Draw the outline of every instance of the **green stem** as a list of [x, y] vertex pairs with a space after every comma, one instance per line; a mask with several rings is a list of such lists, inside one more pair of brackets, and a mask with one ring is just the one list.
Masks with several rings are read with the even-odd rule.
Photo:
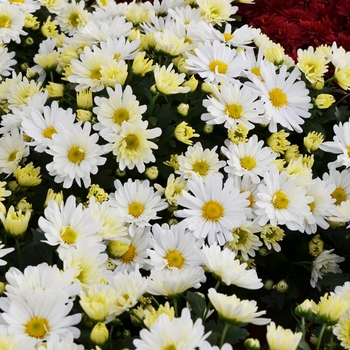
[[143, 319], [140, 318], [134, 311], [135, 310], [131, 310], [130, 313], [130, 314], [136, 318], [142, 325], [143, 323]]
[[350, 93], [348, 93], [335, 103], [335, 105], [337, 105], [345, 99], [350, 96]]
[[154, 106], [156, 101], [160, 94], [158, 93], [156, 93], [152, 99], [150, 103], [149, 110], [149, 117], [152, 117]]
[[303, 316], [301, 319], [301, 325], [302, 335], [302, 339], [305, 340], [306, 332], [305, 322], [305, 318]]
[[229, 326], [228, 322], [227, 324], [226, 322], [221, 336], [220, 343], [220, 349], [223, 346], [225, 339]]
[[175, 316], [177, 319], [178, 315], [178, 304], [177, 300], [179, 299], [175, 298], [174, 297], [173, 302], [175, 312]]
[[325, 330], [327, 326], [325, 323], [322, 326], [322, 327], [318, 337], [318, 341], [317, 343], [316, 350], [319, 350], [322, 342], [322, 338]]
[[[202, 319], [203, 323], [205, 322], [206, 318], [207, 318], [210, 311], [210, 309], [212, 305], [211, 301], [209, 299], [209, 302], [204, 312]], [[215, 284], [214, 290], [215, 288], [216, 292], [219, 287], [221, 283], [221, 281], [217, 281], [216, 286]]]
[[112, 337], [114, 325], [113, 327], [112, 325], [110, 330], [109, 337], [109, 349], [111, 350], [113, 349], [112, 344], [113, 346], [112, 341]]
[[158, 301], [156, 300], [154, 296], [151, 296], [151, 298], [155, 303], [158, 308], [160, 305]]
[[23, 266], [22, 259], [21, 250], [18, 238], [15, 238], [15, 245], [18, 256], [19, 269], [22, 271], [23, 270]]

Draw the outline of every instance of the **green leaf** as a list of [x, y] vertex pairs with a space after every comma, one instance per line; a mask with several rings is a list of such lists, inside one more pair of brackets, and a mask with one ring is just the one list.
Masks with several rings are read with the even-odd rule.
[[298, 346], [298, 350], [311, 350], [311, 349], [307, 343], [304, 339], [301, 339], [301, 340]]
[[205, 299], [198, 294], [196, 293], [191, 292], [187, 292], [185, 298], [190, 305], [192, 310], [196, 316], [197, 315], [198, 317], [202, 317], [206, 308], [206, 303]]

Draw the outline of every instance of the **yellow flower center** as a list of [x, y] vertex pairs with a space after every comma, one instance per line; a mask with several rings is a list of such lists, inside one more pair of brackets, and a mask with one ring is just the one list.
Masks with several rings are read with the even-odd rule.
[[242, 228], [237, 228], [232, 231], [232, 233], [238, 236], [237, 239], [237, 241], [235, 243], [238, 245], [244, 245], [247, 241], [248, 243], [249, 237], [249, 232], [246, 230]]
[[173, 344], [171, 344], [166, 346], [162, 349], [165, 350], [177, 350], [177, 347]]
[[131, 243], [128, 249], [120, 258], [120, 260], [124, 263], [129, 263], [133, 262], [136, 256], [137, 256], [136, 247], [134, 247]]
[[83, 150], [77, 146], [72, 146], [68, 152], [68, 159], [73, 163], [79, 164], [83, 161], [85, 157], [85, 153], [84, 150]]
[[121, 57], [121, 54], [119, 53], [115, 53], [114, 55], [114, 59], [117, 60]]
[[261, 74], [260, 67], [253, 67], [252, 69], [251, 67], [251, 71], [250, 69], [251, 73], [252, 73], [257, 76], [260, 77], [261, 77]]
[[50, 125], [48, 126], [42, 131], [42, 135], [46, 138], [52, 139], [52, 135], [57, 133], [57, 131], [54, 126]]
[[179, 269], [181, 269], [185, 261], [184, 257], [182, 255], [179, 251], [175, 250], [170, 250], [166, 253], [165, 258], [166, 259], [167, 259], [169, 268], [170, 267], [175, 267]]
[[350, 156], [350, 145], [348, 146], [347, 147], [347, 154], [349, 158]]
[[220, 220], [224, 215], [224, 207], [218, 201], [212, 200], [208, 200], [210, 201], [205, 202], [202, 207], [202, 215], [206, 220], [216, 222]]
[[113, 116], [113, 118], [114, 122], [120, 125], [125, 121], [129, 120], [129, 118], [130, 116], [128, 111], [124, 108], [118, 108], [120, 109], [116, 110]]
[[225, 114], [230, 117], [235, 119], [239, 119], [242, 115], [243, 109], [241, 105], [237, 104], [228, 104], [230, 105], [226, 105], [226, 107]]
[[124, 140], [126, 143], [126, 148], [129, 150], [135, 150], [139, 147], [140, 143], [139, 139], [138, 139], [137, 135], [131, 134], [124, 138]]
[[251, 203], [247, 206], [251, 208], [253, 207], [255, 202], [253, 193], [251, 191], [249, 195], [247, 198], [247, 200]]
[[9, 0], [10, 3], [23, 3], [26, 1], [22, 0]]
[[224, 74], [226, 73], [228, 69], [228, 65], [226, 63], [219, 60], [212, 60], [209, 64], [209, 68], [212, 72], [217, 73]]
[[315, 208], [316, 207], [315, 202], [312, 202], [308, 204], [311, 212], [313, 212]]
[[287, 208], [290, 201], [286, 194], [283, 191], [279, 190], [277, 191], [276, 191], [272, 198], [272, 202], [275, 209], [285, 209]]
[[256, 166], [256, 162], [254, 158], [248, 156], [240, 159], [241, 166], [245, 169], [247, 170], [251, 170]]
[[92, 70], [91, 71], [90, 77], [93, 79], [100, 79], [102, 76], [101, 72], [101, 68], [96, 68]]
[[234, 38], [234, 34], [228, 33], [223, 33], [223, 35], [225, 39], [226, 43], [227, 42], [233, 38]]
[[206, 161], [204, 160], [200, 161], [198, 161], [194, 163], [193, 167], [193, 171], [194, 171], [200, 175], [203, 176], [207, 174], [209, 167]]
[[76, 242], [78, 235], [70, 226], [67, 226], [61, 234], [60, 232], [60, 235], [64, 242], [68, 244], [72, 244]]
[[70, 15], [69, 20], [72, 26], [77, 27], [81, 21], [81, 17], [79, 13], [74, 13]]
[[287, 95], [279, 88], [274, 88], [269, 91], [269, 97], [271, 102], [274, 107], [279, 108], [286, 106], [288, 102], [287, 97]]
[[137, 202], [133, 202], [129, 204], [128, 207], [129, 214], [137, 218], [142, 214], [145, 208], [145, 206], [141, 203]]
[[12, 21], [11, 20], [8, 16], [4, 15], [3, 15], [1, 16], [0, 17], [0, 28], [8, 28], [12, 25]]
[[13, 151], [8, 157], [8, 161], [11, 162], [15, 160], [17, 155], [18, 151]]
[[347, 200], [347, 195], [345, 189], [342, 187], [337, 187], [333, 192], [331, 195], [336, 201], [335, 204], [338, 205], [342, 203], [342, 202]]
[[40, 339], [44, 339], [47, 333], [49, 332], [50, 328], [48, 320], [44, 318], [41, 318], [37, 316], [30, 318], [30, 320], [24, 325], [25, 331], [25, 333], [29, 335], [30, 337]]

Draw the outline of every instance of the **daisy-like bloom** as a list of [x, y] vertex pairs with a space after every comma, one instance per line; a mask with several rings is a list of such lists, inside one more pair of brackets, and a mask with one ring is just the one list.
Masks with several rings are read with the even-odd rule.
[[153, 295], [157, 295], [164, 296], [170, 298], [176, 298], [183, 294], [187, 290], [191, 288], [199, 288], [206, 280], [205, 274], [203, 268], [199, 266], [191, 266], [191, 267], [179, 269], [178, 268], [172, 269], [167, 269], [159, 271], [151, 270], [147, 292]]
[[37, 110], [25, 115], [22, 121], [21, 125], [24, 133], [32, 138], [32, 142], [28, 143], [31, 146], [35, 146], [34, 150], [41, 153], [45, 151], [52, 138], [52, 135], [57, 133], [56, 126], [60, 124], [69, 129], [73, 126], [75, 116], [71, 108], [65, 110], [59, 106], [57, 101], [53, 101], [50, 106], [45, 106], [42, 113]]
[[225, 161], [220, 160], [216, 151], [217, 149], [217, 145], [212, 149], [203, 149], [202, 144], [198, 142], [192, 146], [189, 146], [185, 154], [178, 157], [179, 169], [175, 171], [176, 174], [180, 174], [186, 179], [191, 178], [192, 174], [196, 174], [201, 177], [205, 178], [208, 174], [220, 174], [219, 170], [226, 165]]
[[201, 10], [197, 8], [193, 8], [189, 5], [178, 7], [177, 7], [173, 9], [171, 7], [168, 11], [168, 15], [177, 22], [182, 23], [180, 24], [189, 25], [191, 21], [197, 24], [201, 22], [204, 19], [201, 13]]
[[163, 193], [166, 199], [170, 206], [175, 208], [178, 204], [177, 200], [177, 196], [181, 195], [182, 191], [187, 189], [187, 182], [182, 176], [175, 178], [175, 174], [170, 174], [167, 180], [167, 183], [165, 188], [158, 184], [154, 184], [154, 186], [159, 192]]
[[136, 97], [133, 93], [132, 89], [129, 85], [125, 87], [123, 92], [121, 84], [116, 84], [114, 89], [107, 87], [108, 98], [96, 96], [94, 100], [96, 106], [93, 110], [97, 117], [98, 123], [94, 124], [93, 128], [100, 131], [102, 138], [113, 130], [116, 134], [120, 131], [122, 123], [126, 121], [133, 123], [142, 119], [142, 114], [146, 112], [147, 106], [143, 105], [140, 106]]
[[304, 137], [303, 143], [306, 149], [309, 153], [312, 152], [316, 151], [324, 141], [324, 136], [322, 133], [314, 132], [316, 131], [312, 131], [308, 133], [306, 137]]
[[165, 95], [171, 94], [186, 93], [190, 91], [190, 87], [179, 86], [184, 83], [186, 74], [182, 73], [178, 75], [173, 68], [172, 62], [168, 67], [164, 66], [160, 66], [159, 64], [156, 64], [154, 70], [154, 75], [156, 90]]
[[151, 325], [150, 329], [142, 329], [139, 335], [141, 339], [135, 339], [133, 342], [137, 350], [150, 350], [173, 349], [179, 349], [194, 350], [201, 346], [206, 338], [209, 336], [209, 333], [204, 334], [205, 330], [201, 319], [199, 318], [193, 323], [189, 309], [184, 308], [181, 313], [180, 317], [171, 320], [167, 314], [161, 314], [156, 322]]
[[40, 228], [44, 233], [46, 238], [44, 242], [52, 246], [60, 245], [61, 248], [67, 248], [71, 246], [76, 246], [81, 240], [92, 245], [102, 240], [102, 238], [99, 234], [101, 223], [95, 221], [93, 217], [91, 217], [91, 210], [87, 209], [83, 209], [82, 203], [76, 205], [76, 198], [72, 195], [68, 197], [65, 203], [61, 202], [60, 206], [53, 200], [50, 201], [44, 211], [44, 216], [39, 217], [38, 224]]
[[132, 123], [125, 120], [121, 125], [118, 133], [113, 132], [103, 137], [109, 142], [105, 147], [105, 151], [108, 152], [112, 151], [114, 156], [115, 156], [120, 170], [127, 168], [131, 170], [136, 167], [139, 173], [143, 173], [145, 170], [145, 165], [151, 162], [155, 162], [155, 158], [152, 152], [152, 149], [158, 149], [158, 144], [148, 140], [159, 137], [163, 131], [159, 128], [147, 129], [148, 125], [148, 121], [138, 120]]
[[266, 336], [269, 347], [270, 350], [296, 350], [300, 341], [302, 336], [302, 332], [293, 333], [290, 329], [285, 329], [280, 326], [276, 326], [275, 322], [271, 322], [267, 327], [267, 332]]
[[81, 185], [81, 179], [86, 189], [90, 186], [91, 182], [90, 174], [96, 174], [99, 166], [105, 164], [106, 158], [100, 156], [104, 153], [103, 147], [97, 144], [98, 138], [97, 134], [90, 135], [91, 129], [91, 123], [85, 122], [82, 126], [81, 122], [72, 125], [70, 129], [67, 129], [61, 125], [57, 125], [57, 133], [52, 134], [52, 142], [49, 143], [49, 149], [46, 150], [47, 153], [53, 156], [53, 161], [45, 166], [51, 176], [55, 176], [54, 181], [57, 183], [63, 183], [63, 188], [70, 188], [75, 180], [80, 187]]
[[7, 248], [4, 249], [5, 245], [1, 243], [3, 242], [1, 241], [0, 240], [0, 266], [3, 266], [7, 264], [7, 261], [2, 259], [1, 258], [2, 258], [13, 251], [14, 251], [14, 249], [13, 247]]
[[69, 3], [65, 2], [64, 6], [59, 9], [56, 16], [54, 21], [60, 28], [63, 32], [71, 36], [76, 33], [76, 31], [80, 29], [85, 27], [89, 21], [88, 12], [85, 8], [85, 2], [83, 1], [75, 2], [77, 1], [73, 0]]
[[213, 86], [213, 96], [203, 100], [203, 106], [207, 108], [208, 113], [202, 114], [201, 119], [210, 125], [219, 124], [223, 124], [227, 129], [234, 128], [240, 123], [244, 124], [249, 130], [255, 128], [254, 124], [259, 123], [264, 124], [268, 120], [261, 115], [264, 113], [263, 103], [258, 99], [259, 95], [252, 89], [244, 85], [240, 87], [230, 83], [220, 87], [220, 91], [216, 86]]
[[105, 65], [101, 66], [101, 77], [100, 79], [102, 83], [105, 87], [115, 87], [116, 83], [117, 84], [125, 85], [124, 84], [128, 75], [128, 66], [124, 60], [114, 60]]
[[148, 286], [148, 279], [142, 276], [139, 270], [137, 264], [134, 270], [129, 272], [125, 271], [117, 273], [107, 278], [107, 282], [110, 287], [113, 288], [116, 293], [114, 301], [110, 307], [109, 312], [115, 317], [121, 315], [123, 312], [128, 311], [134, 307], [142, 296], [146, 291]]
[[156, 224], [152, 226], [152, 237], [150, 243], [151, 249], [148, 249], [148, 254], [150, 258], [150, 262], [149, 262], [153, 269], [157, 271], [165, 269], [182, 269], [200, 265], [201, 261], [197, 253], [193, 248], [196, 244], [198, 247], [201, 242], [197, 242], [191, 233], [180, 223], [180, 224], [169, 226], [166, 224], [161, 225]]
[[264, 143], [262, 140], [258, 141], [258, 137], [256, 135], [252, 135], [245, 143], [234, 144], [228, 140], [225, 141], [225, 147], [220, 148], [224, 154], [228, 159], [227, 162], [228, 166], [223, 169], [231, 176], [237, 175], [238, 176], [242, 176], [246, 174], [250, 177], [253, 183], [260, 183], [260, 179], [271, 166], [272, 162], [276, 159], [277, 155], [268, 147], [263, 147]]
[[71, 59], [71, 75], [68, 76], [68, 81], [74, 83], [78, 84], [75, 88], [77, 92], [84, 90], [89, 89], [93, 92], [100, 91], [105, 87], [101, 79], [102, 77], [101, 71], [102, 67], [108, 67], [113, 65], [113, 63], [116, 63], [112, 55], [106, 52], [95, 46], [93, 46], [92, 50], [89, 46], [85, 46], [83, 51], [80, 55], [79, 59]]
[[1, 151], [0, 156], [0, 173], [11, 174], [17, 167], [22, 159], [28, 156], [30, 152], [27, 143], [23, 140], [23, 136], [22, 132], [17, 129], [13, 128], [10, 133], [4, 134], [0, 139], [0, 147]]
[[267, 311], [261, 311], [257, 312], [257, 302], [254, 300], [240, 300], [236, 295], [228, 296], [224, 294], [219, 293], [213, 288], [208, 289], [208, 297], [213, 306], [219, 314], [219, 318], [223, 320], [225, 323], [229, 323], [234, 325], [239, 326], [243, 325], [247, 323], [251, 323], [257, 325], [263, 325], [268, 324], [271, 320], [268, 318], [261, 318], [258, 316], [264, 315]]
[[321, 297], [319, 302], [315, 308], [315, 312], [317, 316], [321, 321], [329, 326], [334, 326], [338, 322], [340, 317], [349, 309], [349, 301], [343, 299], [338, 295], [330, 295], [329, 296], [327, 292], [325, 295]]
[[205, 21], [214, 24], [220, 24], [220, 23], [233, 20], [231, 16], [238, 11], [238, 6], [232, 6], [230, 0], [217, 0], [219, 1], [211, 0], [197, 0], [197, 4], [202, 13], [204, 17]]
[[205, 270], [211, 273], [217, 279], [227, 285], [235, 285], [242, 288], [254, 290], [259, 289], [263, 286], [263, 284], [254, 269], [247, 270], [247, 263], [242, 263], [236, 258], [236, 254], [227, 248], [222, 249], [217, 245], [213, 245], [211, 246], [205, 246], [198, 251], [202, 259]]
[[193, 142], [191, 138], [200, 136], [199, 134], [195, 133], [195, 129], [188, 125], [188, 123], [184, 121], [183, 121], [175, 127], [174, 134], [177, 140], [181, 142], [192, 146]]
[[310, 283], [313, 288], [317, 287], [321, 291], [321, 288], [318, 283], [318, 280], [323, 278], [323, 275], [327, 273], [332, 273], [334, 274], [343, 272], [340, 268], [338, 263], [345, 261], [345, 258], [331, 253], [335, 250], [333, 249], [329, 250], [326, 250], [316, 257], [312, 263], [311, 268], [311, 276]]
[[[149, 248], [149, 241], [151, 237], [150, 228], [138, 227], [132, 230], [132, 235], [128, 234], [124, 239], [120, 239], [117, 241], [109, 241], [107, 248], [107, 252], [112, 262], [116, 265], [115, 272], [121, 272], [125, 271], [130, 272], [135, 271], [136, 267], [141, 268], [148, 270], [149, 269], [147, 249]], [[129, 241], [125, 244], [125, 238]], [[130, 227], [128, 232], [130, 233]]]
[[348, 281], [346, 281], [341, 287], [340, 285], [335, 287], [334, 292], [331, 292], [331, 295], [339, 295], [343, 300], [347, 300], [350, 301], [350, 282]]
[[120, 216], [117, 208], [111, 206], [110, 202], [106, 201], [99, 203], [93, 195], [89, 200], [88, 208], [90, 209], [90, 216], [94, 218], [101, 226], [98, 232], [101, 237], [105, 240], [117, 240], [122, 237], [126, 236], [128, 233], [127, 226], [125, 225], [125, 221], [122, 216]]
[[23, 272], [12, 266], [5, 275], [6, 281], [8, 282], [6, 285], [6, 295], [11, 299], [16, 296], [20, 296], [28, 290], [39, 291], [45, 291], [50, 294], [58, 294], [62, 293], [67, 294], [68, 297], [73, 299], [80, 293], [80, 284], [74, 281], [75, 269], [68, 269], [65, 271], [61, 271], [56, 265], [50, 266], [45, 262], [39, 264], [36, 266], [27, 266]]
[[2, 77], [9, 76], [11, 71], [14, 69], [10, 67], [17, 63], [18, 62], [14, 59], [15, 53], [14, 51], [10, 52], [8, 52], [8, 48], [4, 46], [0, 48], [0, 80], [2, 80]]
[[81, 314], [69, 315], [73, 306], [73, 301], [69, 300], [65, 293], [46, 293], [41, 291], [27, 290], [26, 293], [11, 299], [8, 309], [1, 314], [8, 327], [8, 333], [29, 341], [36, 340], [36, 345], [47, 339], [52, 334], [56, 334], [61, 338], [78, 338], [80, 335], [80, 330], [73, 326], [80, 322], [81, 318]]
[[18, 45], [21, 40], [20, 35], [28, 35], [23, 29], [25, 20], [25, 16], [24, 12], [15, 5], [11, 3], [7, 2], [2, 2], [4, 3], [0, 3], [0, 11], [1, 15], [0, 20], [0, 43], [8, 43], [14, 40]]
[[6, 199], [4, 198], [10, 196], [12, 192], [11, 191], [6, 189], [5, 187], [7, 184], [8, 183], [4, 181], [0, 181], [0, 212], [4, 214], [6, 213], [6, 208], [4, 204], [2, 202]]
[[187, 66], [186, 68], [193, 73], [198, 73], [205, 81], [213, 83], [223, 83], [234, 82], [236, 77], [240, 75], [242, 70], [246, 68], [248, 62], [245, 58], [244, 54], [239, 53], [235, 50], [216, 40], [212, 42], [208, 41], [204, 41], [204, 44], [199, 43], [197, 48], [194, 49], [195, 55], [186, 52], [187, 58], [186, 62]]
[[337, 154], [337, 160], [328, 163], [328, 168], [338, 168], [342, 166], [349, 168], [350, 166], [350, 142], [348, 138], [350, 131], [350, 122], [348, 121], [343, 124], [340, 122], [338, 126], [337, 124], [333, 126], [334, 135], [333, 137], [333, 141], [327, 141], [322, 143], [319, 148], [324, 151], [330, 153]]
[[103, 51], [106, 51], [113, 55], [115, 60], [133, 60], [136, 56], [139, 50], [140, 41], [139, 39], [131, 41], [127, 40], [125, 37], [121, 36], [120, 38], [115, 38], [108, 37], [106, 41], [100, 43], [100, 46]]
[[347, 311], [343, 313], [339, 320], [334, 327], [332, 331], [333, 333], [337, 338], [340, 342], [340, 345], [345, 349], [350, 349], [350, 310], [347, 310]]
[[311, 45], [307, 50], [299, 49], [297, 51], [297, 61], [298, 61], [297, 65], [300, 71], [304, 73], [306, 78], [313, 84], [319, 82], [317, 81], [323, 80], [324, 75], [328, 70], [328, 64], [330, 60], [325, 54], [325, 53], [319, 50], [315, 50]]
[[306, 216], [303, 224], [303, 228], [307, 234], [312, 234], [317, 232], [317, 228], [319, 225], [322, 229], [326, 229], [330, 226], [325, 219], [329, 215], [335, 201], [335, 200], [331, 195], [335, 189], [335, 184], [328, 184], [323, 180], [319, 178], [312, 179], [311, 185], [306, 186], [307, 195], [313, 197], [313, 201], [308, 204], [311, 212], [311, 216]]
[[306, 87], [304, 82], [298, 79], [300, 72], [296, 67], [289, 75], [286, 64], [280, 68], [279, 73], [276, 72], [274, 64], [269, 62], [262, 63], [260, 72], [263, 80], [253, 74], [247, 73], [248, 77], [253, 83], [247, 83], [247, 85], [255, 89], [261, 95], [261, 99], [264, 103], [265, 111], [265, 115], [269, 120], [269, 124], [268, 128], [270, 132], [276, 132], [279, 125], [289, 130], [294, 130], [299, 133], [303, 131], [300, 126], [304, 123], [304, 118], [308, 118], [312, 115], [308, 110], [312, 108], [311, 99], [308, 95], [309, 91]]
[[191, 193], [183, 191], [181, 196], [177, 197], [178, 204], [186, 208], [175, 212], [175, 216], [184, 218], [184, 222], [193, 233], [195, 237], [199, 239], [207, 237], [209, 245], [218, 242], [221, 246], [227, 241], [232, 239], [231, 230], [239, 226], [246, 221], [246, 217], [250, 214], [251, 209], [248, 207], [249, 203], [247, 199], [249, 192], [240, 193], [238, 189], [234, 187], [233, 179], [229, 178], [223, 183], [222, 176], [210, 174], [203, 178], [193, 174], [191, 178], [186, 185]]
[[161, 192], [155, 191], [148, 180], [141, 181], [137, 179], [134, 181], [129, 178], [128, 181], [123, 184], [117, 179], [114, 183], [116, 190], [113, 194], [110, 195], [110, 203], [112, 207], [118, 208], [119, 213], [125, 220], [128, 223], [136, 225], [140, 227], [150, 226], [149, 221], [152, 220], [159, 219], [156, 212], [166, 209], [168, 206], [164, 198], [161, 197]]
[[249, 256], [255, 257], [255, 251], [259, 249], [263, 244], [255, 233], [259, 232], [261, 231], [261, 227], [252, 223], [248, 222], [239, 227], [232, 230], [231, 232], [233, 237], [233, 241], [228, 241], [225, 245], [226, 248], [228, 248], [236, 254], [240, 253], [245, 260], [249, 260]]
[[271, 166], [269, 171], [264, 174], [264, 182], [258, 186], [258, 190], [257, 195], [258, 199], [256, 202], [258, 209], [254, 210], [257, 217], [257, 223], [263, 226], [269, 222], [272, 226], [285, 225], [292, 230], [298, 230], [303, 223], [305, 217], [311, 215], [309, 204], [313, 202], [313, 197], [307, 196], [305, 187], [300, 185], [300, 179], [291, 177], [284, 171], [281, 173], [278, 172], [277, 167]]

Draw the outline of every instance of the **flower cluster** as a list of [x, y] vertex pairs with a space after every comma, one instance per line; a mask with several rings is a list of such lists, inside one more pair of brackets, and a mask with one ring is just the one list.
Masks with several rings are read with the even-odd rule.
[[1, 342], [12, 349], [173, 349], [230, 350], [236, 343], [254, 350], [266, 345], [272, 350], [309, 349], [309, 343], [314, 341], [318, 349], [328, 342], [349, 348], [349, 273], [345, 261], [350, 251], [348, 231], [350, 224], [350, 114], [349, 110], [350, 54], [339, 41], [320, 46], [300, 47], [293, 58], [259, 29], [240, 22], [237, 12], [243, 4], [222, 0], [131, 2], [97, 1], [91, 4], [75, 0], [26, 0], [0, 3], [0, 212]]

